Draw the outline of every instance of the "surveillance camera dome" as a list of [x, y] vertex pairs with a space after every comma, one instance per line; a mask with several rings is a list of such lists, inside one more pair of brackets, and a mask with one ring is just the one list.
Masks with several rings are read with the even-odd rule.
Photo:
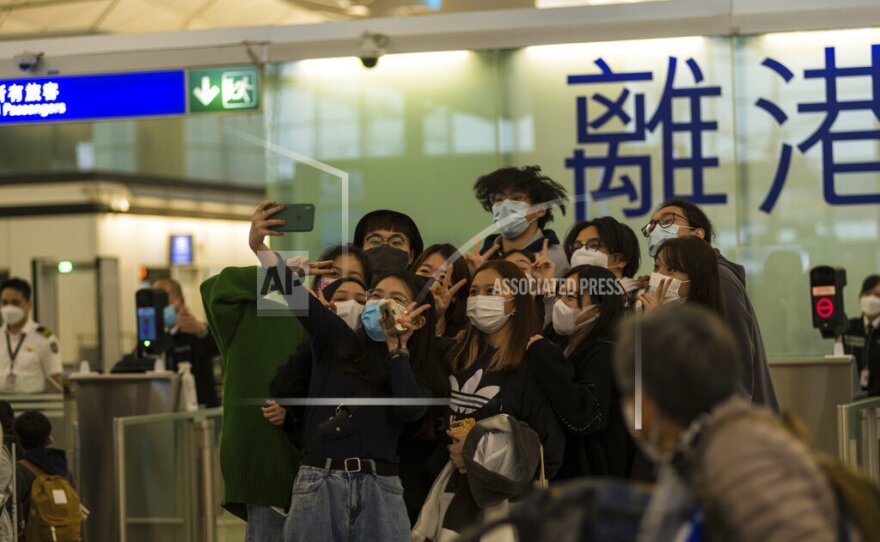
[[360, 47], [358, 53], [358, 57], [365, 68], [374, 68], [378, 63], [380, 57], [385, 54], [385, 47], [388, 41], [388, 37], [382, 34], [376, 34], [368, 32], [364, 32], [361, 37]]
[[35, 53], [25, 51], [22, 53], [14, 56], [14, 61], [21, 72], [34, 72], [40, 63], [43, 56], [43, 52]]

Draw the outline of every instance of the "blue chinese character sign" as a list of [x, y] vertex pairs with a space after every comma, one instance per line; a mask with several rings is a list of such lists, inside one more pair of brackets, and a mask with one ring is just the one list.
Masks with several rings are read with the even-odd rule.
[[186, 79], [184, 70], [118, 74], [41, 77], [0, 81], [0, 124], [35, 123], [141, 117], [181, 115], [186, 113]]
[[[578, 221], [585, 219], [588, 199], [598, 201], [623, 197], [631, 205], [622, 210], [627, 218], [647, 215], [655, 202], [681, 197], [700, 204], [725, 204], [728, 196], [723, 193], [708, 193], [705, 184], [706, 170], [719, 168], [719, 157], [706, 154], [704, 138], [719, 130], [718, 121], [703, 116], [709, 102], [722, 96], [722, 87], [706, 83], [700, 65], [691, 57], [684, 62], [693, 85], [679, 86], [674, 85], [679, 64], [678, 57], [669, 56], [662, 93], [652, 113], [646, 111], [646, 95], [642, 92], [632, 92], [626, 85], [620, 88], [619, 94], [610, 96], [597, 92], [576, 97], [576, 131], [579, 146], [565, 161], [566, 168], [573, 170], [575, 193], [577, 198], [576, 213]], [[602, 57], [594, 61], [600, 73], [569, 75], [567, 85], [629, 84], [654, 81], [654, 75], [651, 71], [629, 72], [615, 72]], [[652, 193], [652, 157], [645, 153], [628, 153], [622, 148], [629, 144], [646, 143], [649, 133], [656, 134], [660, 141], [663, 191], [659, 201]], [[597, 189], [588, 190], [588, 173], [591, 169], [600, 171]], [[676, 153], [675, 138], [687, 141], [689, 156]], [[680, 171], [690, 183], [690, 188], [680, 192], [676, 181]], [[635, 168], [638, 174], [635, 181], [629, 173], [617, 173], [620, 168]], [[606, 126], [613, 121], [622, 129], [610, 131]], [[687, 115], [680, 118], [675, 111], [686, 111]]]

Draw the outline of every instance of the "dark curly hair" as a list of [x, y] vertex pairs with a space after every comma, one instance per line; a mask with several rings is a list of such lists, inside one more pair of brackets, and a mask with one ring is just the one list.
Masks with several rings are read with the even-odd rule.
[[566, 209], [567, 192], [564, 187], [544, 174], [539, 166], [526, 166], [521, 168], [513, 167], [502, 168], [481, 177], [475, 182], [474, 187], [475, 196], [486, 211], [492, 211], [492, 196], [509, 191], [518, 191], [527, 195], [533, 204], [557, 202], [547, 208], [545, 215], [537, 221], [540, 229], [553, 220], [552, 207], [558, 207], [564, 216]]

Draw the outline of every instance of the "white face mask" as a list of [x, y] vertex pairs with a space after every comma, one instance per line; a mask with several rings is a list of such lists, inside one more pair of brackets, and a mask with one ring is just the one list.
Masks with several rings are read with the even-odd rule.
[[682, 299], [679, 294], [680, 286], [685, 283], [689, 283], [691, 281], [683, 281], [663, 275], [654, 271], [650, 277], [650, 281], [649, 292], [655, 296], [662, 281], [666, 280], [671, 278], [671, 282], [668, 286], [664, 297], [661, 301], [661, 304], [672, 302]]
[[[649, 460], [658, 465], [668, 462], [671, 458], [673, 454], [662, 452], [652, 441], [656, 433], [649, 428], [648, 434], [643, 436], [643, 431], [635, 431], [635, 407], [633, 402], [626, 401], [622, 405], [623, 412], [627, 429], [635, 442], [639, 448]], [[643, 439], [647, 436], [647, 440]]]
[[860, 298], [860, 306], [863, 314], [871, 318], [875, 317], [880, 314], [880, 297], [873, 295], [867, 295]]
[[21, 322], [24, 317], [24, 310], [17, 306], [11, 305], [0, 307], [0, 313], [2, 316], [4, 322], [10, 325], [15, 325]]
[[561, 335], [567, 336], [571, 335], [578, 329], [594, 322], [598, 319], [598, 313], [592, 317], [587, 319], [583, 322], [577, 324], [577, 319], [586, 312], [598, 306], [593, 304], [583, 308], [584, 309], [574, 308], [567, 305], [560, 299], [553, 305], [552, 321], [555, 331]]
[[472, 325], [485, 334], [489, 334], [494, 333], [501, 329], [508, 321], [512, 314], [505, 314], [504, 306], [507, 299], [500, 296], [478, 295], [468, 297], [466, 313]]
[[364, 309], [364, 305], [352, 299], [350, 300], [334, 302], [337, 316], [343, 319], [350, 328], [355, 331], [359, 330], [362, 324], [361, 319], [361, 315]]
[[608, 269], [609, 255], [594, 249], [589, 249], [585, 247], [581, 247], [572, 254], [570, 263], [573, 268], [580, 265], [592, 265]]

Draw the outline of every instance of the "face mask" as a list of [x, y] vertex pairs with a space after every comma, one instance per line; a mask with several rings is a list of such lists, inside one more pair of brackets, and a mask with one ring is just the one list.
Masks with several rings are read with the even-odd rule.
[[335, 302], [336, 314], [346, 322], [346, 323], [352, 330], [357, 331], [361, 326], [361, 316], [364, 311], [364, 306], [355, 300], [348, 300], [344, 301]]
[[657, 433], [649, 428], [647, 437], [644, 441], [643, 431], [635, 431], [635, 409], [634, 402], [623, 402], [622, 408], [627, 429], [635, 442], [640, 449], [649, 460], [658, 465], [667, 462], [671, 459], [672, 454], [662, 452], [652, 441]]
[[392, 247], [387, 245], [383, 245], [364, 252], [365, 257], [372, 271], [374, 278], [382, 277], [389, 274], [404, 272], [409, 264], [409, 255], [406, 251]]
[[485, 334], [490, 334], [496, 332], [502, 328], [513, 314], [505, 314], [504, 305], [507, 299], [499, 296], [478, 295], [469, 297], [467, 303], [466, 313], [472, 325]]
[[381, 342], [385, 340], [385, 333], [380, 321], [381, 313], [379, 305], [380, 300], [369, 300], [364, 307], [360, 316], [364, 329], [370, 339], [374, 341]]
[[555, 331], [561, 335], [567, 336], [571, 335], [578, 329], [594, 322], [598, 319], [598, 314], [578, 324], [577, 320], [581, 315], [598, 306], [594, 304], [581, 309], [577, 308], [573, 308], [565, 304], [562, 300], [557, 300], [553, 307], [552, 321]]
[[493, 221], [501, 232], [502, 236], [508, 239], [512, 239], [517, 237], [523, 233], [529, 226], [529, 222], [526, 216], [530, 207], [528, 203], [510, 200], [505, 200], [493, 205], [492, 210]]
[[860, 298], [860, 306], [862, 311], [866, 316], [873, 317], [880, 314], [880, 297], [873, 295], [867, 295]]
[[166, 327], [172, 327], [176, 324], [178, 315], [176, 310], [173, 305], [167, 304], [163, 311], [163, 316], [164, 322]]
[[677, 238], [679, 235], [679, 230], [680, 226], [673, 224], [673, 225], [662, 227], [658, 225], [651, 231], [648, 242], [648, 253], [651, 258], [656, 256], [663, 241], [670, 239]]
[[[679, 290], [681, 285], [691, 281], [683, 281], [673, 278], [672, 277], [671, 282], [667, 288], [664, 298], [660, 300], [662, 304], [676, 301], [680, 299]], [[669, 279], [671, 278], [656, 272], [655, 272], [650, 275], [650, 281], [649, 292], [653, 295], [655, 295], [659, 288], [661, 281]]]
[[15, 325], [21, 322], [24, 317], [24, 310], [17, 306], [11, 305], [7, 305], [0, 308], [0, 313], [4, 322], [10, 325]]
[[608, 255], [597, 250], [582, 247], [574, 252], [572, 255], [570, 263], [572, 267], [583, 265], [592, 265], [608, 269]]

